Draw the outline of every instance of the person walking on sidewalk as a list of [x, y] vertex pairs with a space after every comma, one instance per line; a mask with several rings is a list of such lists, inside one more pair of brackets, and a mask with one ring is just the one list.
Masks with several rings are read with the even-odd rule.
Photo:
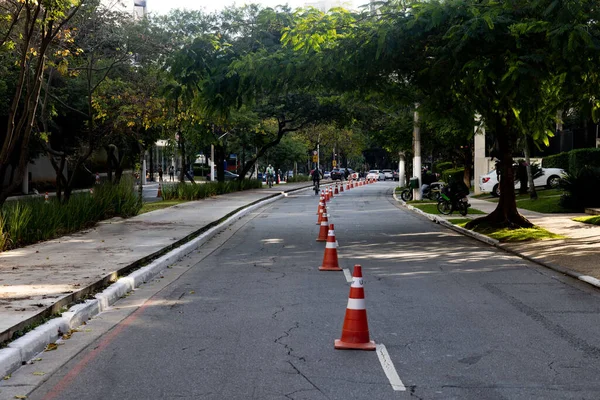
[[173, 165], [170, 165], [168, 169], [168, 172], [170, 181], [173, 181], [174, 179], [174, 169]]
[[162, 166], [159, 166], [158, 171], [159, 178], [159, 182], [162, 182], [163, 180], [163, 171]]

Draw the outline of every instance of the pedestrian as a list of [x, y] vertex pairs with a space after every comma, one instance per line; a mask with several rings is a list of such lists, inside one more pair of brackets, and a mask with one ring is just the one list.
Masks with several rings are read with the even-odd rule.
[[174, 181], [174, 169], [173, 165], [170, 165], [168, 169], [168, 172], [170, 181]]
[[159, 182], [162, 182], [163, 180], [163, 171], [162, 166], [159, 166], [158, 171], [159, 178]]

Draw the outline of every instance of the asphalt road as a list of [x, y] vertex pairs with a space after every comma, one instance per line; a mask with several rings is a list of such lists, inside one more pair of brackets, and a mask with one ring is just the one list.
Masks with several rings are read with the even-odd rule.
[[329, 210], [339, 245], [338, 252], [342, 269], [362, 264], [371, 339], [386, 348], [406, 391], [394, 390], [376, 352], [334, 350], [333, 342], [340, 336], [350, 287], [343, 272], [319, 272], [325, 244], [316, 242], [316, 197], [309, 191], [292, 195], [242, 219], [156, 280], [115, 305], [113, 312], [102, 313], [56, 351], [65, 362], [29, 399], [405, 399], [600, 399], [600, 293], [576, 281], [442, 228], [395, 205], [391, 195], [393, 184], [382, 182], [346, 192], [332, 201]]

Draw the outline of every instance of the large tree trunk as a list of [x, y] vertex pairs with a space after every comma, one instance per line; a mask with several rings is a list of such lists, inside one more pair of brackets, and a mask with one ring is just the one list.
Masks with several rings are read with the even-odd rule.
[[513, 162], [512, 152], [516, 141], [516, 135], [511, 130], [510, 123], [502, 123], [502, 119], [499, 115], [496, 119], [495, 130], [495, 134], [497, 138], [500, 157], [500, 198], [497, 206], [495, 210], [487, 216], [470, 221], [466, 226], [469, 230], [481, 224], [485, 224], [497, 228], [515, 228], [524, 227], [528, 228], [534, 225], [518, 212], [516, 202]]

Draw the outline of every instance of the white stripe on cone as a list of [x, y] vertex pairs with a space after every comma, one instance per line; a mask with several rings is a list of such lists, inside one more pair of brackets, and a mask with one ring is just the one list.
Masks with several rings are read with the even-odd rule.
[[348, 301], [347, 309], [360, 310], [365, 310], [366, 308], [365, 299], [359, 299], [349, 298]]
[[351, 287], [357, 288], [361, 288], [364, 287], [363, 284], [363, 278], [361, 277], [353, 277], [352, 283]]

